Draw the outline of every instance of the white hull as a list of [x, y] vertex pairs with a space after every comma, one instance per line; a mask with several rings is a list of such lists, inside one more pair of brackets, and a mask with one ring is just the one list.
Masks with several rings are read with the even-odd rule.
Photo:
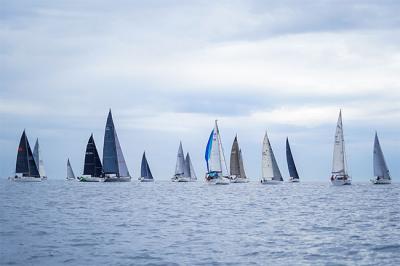
[[206, 179], [206, 182], [211, 185], [229, 185], [230, 183], [228, 178], [224, 177], [216, 177], [218, 178]]
[[106, 177], [104, 178], [104, 182], [129, 182], [131, 181], [131, 177], [118, 177], [115, 176], [111, 177]]
[[240, 178], [232, 178], [230, 179], [230, 183], [247, 183], [249, 182], [248, 178], [242, 178], [238, 177]]
[[82, 176], [77, 178], [79, 179], [78, 180], [81, 182], [103, 182], [104, 180], [104, 178], [100, 177], [83, 176]]
[[370, 180], [372, 184], [391, 184], [391, 180], [389, 179], [379, 179], [378, 181], [377, 177], [374, 177], [374, 178]]
[[349, 179], [346, 180], [342, 179], [334, 179], [332, 180], [331, 181], [332, 185], [336, 186], [351, 185], [351, 180]]
[[39, 177], [22, 176], [18, 177], [9, 177], [9, 180], [11, 180], [15, 182], [41, 182], [43, 179]]
[[261, 183], [263, 184], [274, 185], [278, 185], [283, 183], [283, 181], [278, 180], [262, 179], [261, 178]]

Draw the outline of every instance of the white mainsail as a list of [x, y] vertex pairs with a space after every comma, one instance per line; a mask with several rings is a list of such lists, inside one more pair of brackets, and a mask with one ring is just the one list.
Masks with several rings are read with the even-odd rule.
[[195, 173], [194, 168], [191, 161], [189, 153], [187, 153], [185, 161], [188, 165], [189, 167], [190, 179], [193, 180], [197, 180], [197, 177]]
[[38, 140], [37, 138], [36, 141], [34, 148], [33, 154], [34, 160], [38, 168], [40, 177], [45, 177], [46, 175], [44, 167], [44, 163], [41, 157], [41, 153]]
[[374, 145], [373, 160], [374, 170], [374, 174], [375, 176], [380, 178], [389, 180], [391, 179], [389, 170], [388, 169], [380, 144], [377, 133], [375, 135]]
[[241, 149], [239, 149], [239, 160], [240, 176], [242, 178], [247, 178], [244, 170], [244, 166], [243, 161]]
[[69, 159], [67, 161], [67, 179], [75, 179], [75, 176], [71, 165]]
[[345, 147], [343, 131], [342, 116], [342, 115], [341, 111], [340, 111], [337, 123], [336, 131], [335, 136], [334, 150], [333, 157], [333, 163], [332, 174], [335, 175], [340, 175], [345, 176], [347, 175], [346, 162]]
[[185, 163], [184, 154], [182, 146], [182, 142], [180, 142], [179, 149], [178, 149], [176, 165], [175, 172], [175, 176], [180, 176], [184, 174], [185, 170]]
[[224, 152], [220, 135], [216, 119], [215, 123], [212, 142], [211, 151], [209, 162], [209, 166], [210, 172], [218, 172], [222, 173], [223, 176], [228, 176], [228, 172], [225, 159]]
[[270, 142], [268, 136], [266, 131], [263, 142], [262, 157], [262, 178], [265, 180], [272, 180], [283, 181], [283, 179], [275, 158]]

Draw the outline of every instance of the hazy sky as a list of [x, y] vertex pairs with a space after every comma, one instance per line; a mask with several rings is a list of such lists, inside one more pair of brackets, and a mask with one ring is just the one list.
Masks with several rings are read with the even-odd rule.
[[319, 180], [328, 182], [331, 169], [334, 133], [339, 109], [343, 109], [344, 129], [351, 174], [356, 181], [367, 181], [372, 175], [372, 154], [374, 131], [378, 131], [387, 162], [395, 180], [400, 178], [400, 1], [265, 1], [61, 1], [0, 1], [0, 177], [6, 177], [14, 172], [17, 146], [24, 127], [32, 145], [38, 136], [49, 178], [66, 178], [66, 161], [69, 156], [76, 175], [82, 173], [85, 148], [89, 136], [93, 131], [98, 150], [102, 154], [104, 130], [108, 109], [112, 108], [114, 120], [128, 167], [133, 177], [138, 177], [141, 157], [144, 149], [155, 179], [169, 179], [174, 171], [179, 140], [183, 142], [184, 151], [190, 151], [198, 177], [203, 178], [205, 173], [204, 150], [214, 119], [218, 119], [227, 159], [236, 132], [243, 152], [246, 172], [252, 180], [259, 179], [261, 174], [261, 147], [264, 134], [267, 130], [282, 173], [288, 175], [285, 154], [285, 137], [289, 136], [299, 172], [303, 180]]

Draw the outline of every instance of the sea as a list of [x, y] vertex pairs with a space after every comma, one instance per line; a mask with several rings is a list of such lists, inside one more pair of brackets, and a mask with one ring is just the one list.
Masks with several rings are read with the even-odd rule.
[[226, 186], [211, 186], [201, 181], [190, 183], [174, 183], [166, 181], [157, 181], [153, 183], [83, 183], [61, 180], [48, 180], [41, 183], [18, 183], [1, 179], [0, 184], [0, 265], [400, 265], [400, 184], [384, 185], [374, 185], [367, 183], [355, 183], [351, 186], [335, 187], [330, 185], [329, 181], [320, 183], [306, 182], [275, 185], [261, 185], [256, 179], [246, 184], [233, 184]]

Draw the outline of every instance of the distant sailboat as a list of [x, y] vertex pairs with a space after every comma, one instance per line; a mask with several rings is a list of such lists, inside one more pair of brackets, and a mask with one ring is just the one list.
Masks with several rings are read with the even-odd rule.
[[138, 179], [142, 182], [153, 182], [154, 180], [153, 176], [150, 169], [146, 156], [144, 151], [142, 158], [141, 167], [141, 177]]
[[108, 116], [105, 129], [104, 141], [103, 152], [103, 168], [105, 176], [105, 182], [129, 182], [131, 179], [122, 151], [115, 128], [112, 116], [111, 110], [110, 109]]
[[183, 149], [182, 144], [182, 142], [180, 142], [178, 150], [176, 164], [174, 177], [173, 175], [172, 180], [174, 182], [188, 182], [188, 178], [185, 175], [185, 161]]
[[207, 144], [205, 154], [205, 158], [207, 165], [206, 181], [211, 184], [224, 185], [229, 184], [229, 177], [222, 145], [222, 143], [216, 119], [214, 128], [211, 133]]
[[391, 182], [391, 178], [381, 147], [378, 137], [377, 132], [375, 135], [374, 145], [373, 158], [374, 174], [374, 178], [370, 181], [374, 184], [390, 184]]
[[193, 182], [197, 180], [197, 177], [194, 170], [189, 153], [186, 154], [185, 163], [185, 176], [187, 176], [189, 182]]
[[102, 165], [100, 160], [96, 146], [93, 138], [93, 134], [92, 134], [89, 139], [87, 144], [85, 158], [84, 167], [84, 171], [82, 176], [77, 179], [82, 182], [102, 182], [104, 181], [104, 177]]
[[334, 146], [333, 161], [333, 165], [332, 172], [331, 181], [333, 185], [351, 185], [351, 177], [348, 175], [346, 158], [345, 145], [343, 131], [342, 115], [341, 111], [340, 111], [337, 123]]
[[293, 157], [288, 139], [287, 137], [286, 142], [286, 155], [288, 167], [289, 173], [290, 175], [289, 182], [299, 182], [299, 177]]
[[76, 179], [71, 165], [70, 162], [69, 158], [67, 161], [67, 175], [66, 179], [69, 180], [74, 180]]
[[34, 159], [29, 143], [28, 139], [24, 130], [21, 137], [18, 149], [17, 156], [15, 174], [16, 175], [8, 179], [19, 182], [39, 182], [43, 180], [40, 176], [39, 171]]
[[41, 178], [43, 179], [47, 179], [46, 172], [45, 174], [44, 164], [43, 160], [41, 156], [41, 151], [39, 145], [38, 139], [36, 139], [36, 142], [34, 148], [33, 155], [35, 162], [38, 167], [39, 173]]
[[238, 140], [236, 135], [232, 145], [230, 160], [230, 179], [231, 183], [246, 183], [248, 182], [248, 178], [246, 176], [244, 169], [242, 155], [241, 151], [239, 148]]
[[264, 184], [279, 184], [283, 182], [283, 179], [277, 163], [274, 155], [268, 136], [266, 131], [263, 142], [262, 155], [262, 176], [261, 183]]

